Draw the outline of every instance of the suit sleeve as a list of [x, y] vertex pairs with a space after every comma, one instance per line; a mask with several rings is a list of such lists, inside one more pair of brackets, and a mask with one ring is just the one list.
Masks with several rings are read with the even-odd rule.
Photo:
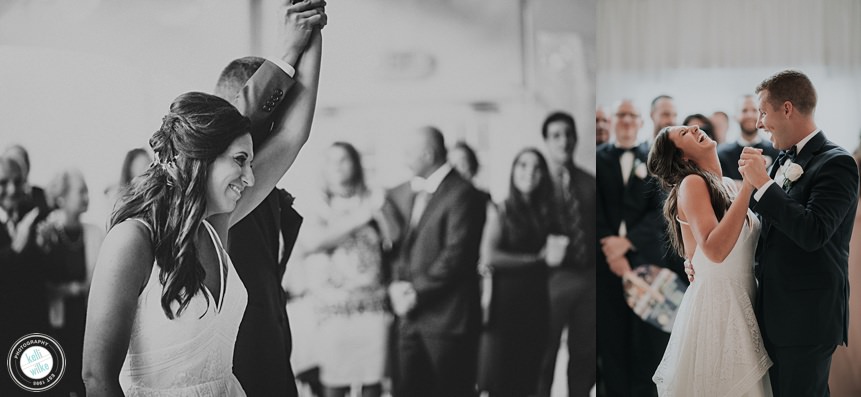
[[456, 205], [451, 208], [447, 215], [444, 246], [434, 262], [429, 266], [427, 271], [413, 279], [413, 287], [417, 294], [417, 308], [434, 301], [445, 294], [448, 289], [454, 284], [465, 282], [478, 282], [475, 278], [470, 276], [476, 272], [480, 241], [486, 215], [486, 209], [479, 195], [474, 190], [464, 190], [453, 202], [457, 204], [464, 203], [466, 205]]
[[234, 104], [241, 113], [250, 119], [252, 136], [255, 147], [269, 135], [273, 119], [274, 112], [281, 104], [290, 88], [294, 85], [295, 81], [277, 65], [267, 60], [256, 71], [237, 94]]
[[807, 176], [811, 185], [809, 197], [806, 203], [800, 203], [794, 200], [776, 184], [772, 184], [764, 193], [760, 200], [752, 205], [752, 208], [777, 229], [787, 236], [800, 247], [806, 251], [811, 252], [821, 248], [830, 240], [849, 212], [856, 205], [859, 188], [859, 177], [857, 167], [851, 156], [840, 155], [825, 161], [819, 173]]

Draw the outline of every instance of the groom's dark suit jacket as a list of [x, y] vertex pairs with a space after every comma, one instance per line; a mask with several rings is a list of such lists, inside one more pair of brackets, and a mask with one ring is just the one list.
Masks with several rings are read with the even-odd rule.
[[[764, 336], [776, 346], [836, 345], [848, 342], [848, 303], [849, 285], [847, 280], [849, 244], [858, 200], [859, 176], [855, 161], [844, 149], [827, 140], [823, 133], [819, 132], [803, 148], [794, 162], [803, 168], [804, 174], [785, 191], [775, 183], [766, 190], [760, 201], [751, 198], [751, 208], [761, 216], [762, 231], [757, 249], [756, 275], [760, 285], [757, 293], [756, 312]], [[775, 161], [770, 173], [773, 180], [779, 166]]]
[[[231, 228], [228, 249], [236, 270], [248, 292], [248, 303], [238, 332], [233, 358], [235, 374], [249, 396], [297, 396], [297, 392], [290, 360], [292, 341], [286, 309], [286, 295], [280, 286], [285, 270], [286, 260], [293, 248], [302, 218], [292, 207], [293, 198], [282, 189], [273, 189], [264, 201], [247, 216]], [[294, 93], [289, 92], [295, 83], [281, 68], [266, 60], [246, 83], [233, 102], [239, 111], [252, 121], [251, 130], [255, 151], [268, 136], [275, 116], [280, 115], [293, 99]], [[283, 238], [283, 252], [279, 252], [279, 242]]]

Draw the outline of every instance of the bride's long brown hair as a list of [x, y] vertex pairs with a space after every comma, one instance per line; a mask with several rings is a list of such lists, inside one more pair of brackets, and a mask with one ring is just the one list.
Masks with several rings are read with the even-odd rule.
[[[159, 280], [164, 287], [161, 298], [161, 305], [167, 317], [172, 319], [181, 314], [193, 296], [202, 291], [205, 272], [198, 258], [198, 250], [194, 243], [194, 237], [204, 218], [206, 207], [205, 191], [209, 165], [238, 137], [249, 132], [250, 121], [241, 115], [235, 107], [225, 100], [209, 94], [190, 92], [180, 96], [172, 103], [169, 114], [164, 117], [161, 128], [152, 135], [149, 142], [157, 159], [144, 174], [134, 179], [116, 206], [110, 221], [110, 229], [129, 218], [140, 218], [153, 227], [152, 241], [155, 260], [160, 269]], [[179, 305], [174, 312], [171, 305], [174, 301]], [[208, 306], [209, 297], [204, 294]]]
[[731, 204], [730, 198], [719, 177], [700, 168], [693, 161], [683, 159], [683, 153], [669, 137], [669, 127], [664, 127], [657, 135], [648, 157], [647, 165], [649, 172], [657, 178], [662, 188], [667, 194], [663, 209], [663, 214], [669, 229], [669, 243], [679, 256], [685, 257], [685, 252], [681, 228], [676, 219], [678, 211], [678, 189], [683, 179], [690, 174], [698, 175], [706, 181], [712, 207], [719, 222]]

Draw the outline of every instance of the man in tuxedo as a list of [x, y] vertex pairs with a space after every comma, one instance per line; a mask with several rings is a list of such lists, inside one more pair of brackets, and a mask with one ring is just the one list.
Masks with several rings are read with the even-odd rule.
[[562, 331], [568, 327], [567, 348], [569, 354], [567, 366], [567, 388], [569, 396], [588, 396], [596, 380], [596, 357], [595, 334], [596, 316], [595, 267], [596, 249], [592, 242], [595, 241], [595, 178], [574, 164], [573, 154], [577, 144], [577, 134], [575, 121], [569, 113], [555, 112], [547, 116], [542, 126], [542, 135], [545, 143], [548, 163], [554, 188], [553, 218], [559, 221], [556, 226], [559, 233], [567, 237], [569, 242], [561, 266], [549, 268], [548, 287], [550, 298], [550, 334], [542, 363], [537, 396], [550, 396]]
[[738, 163], [740, 173], [757, 189], [750, 204], [763, 223], [757, 251], [756, 276], [759, 282], [755, 309], [766, 348], [774, 364], [770, 370], [770, 377], [775, 396], [829, 396], [828, 378], [832, 354], [838, 344], [848, 343], [848, 260], [849, 244], [858, 200], [859, 174], [854, 160], [846, 150], [829, 141], [815, 123], [814, 114], [817, 98], [815, 89], [806, 75], [795, 70], [784, 70], [766, 79], [757, 87], [759, 115], [757, 126], [771, 133], [773, 146], [782, 151], [768, 174], [763, 166], [764, 158], [759, 149], [745, 148]]
[[669, 335], [642, 321], [626, 304], [622, 284], [622, 276], [637, 266], [645, 264], [659, 265], [664, 253], [663, 236], [664, 232], [661, 214], [662, 196], [654, 180], [646, 171], [648, 144], [637, 145], [637, 135], [643, 123], [639, 112], [631, 100], [622, 100], [615, 108], [611, 121], [616, 141], [600, 146], [597, 151], [596, 162], [598, 172], [597, 183], [596, 223], [598, 233], [597, 288], [598, 350], [605, 396], [653, 396], [657, 392], [651, 378], [663, 354]]
[[446, 163], [446, 149], [442, 133], [434, 127], [425, 127], [409, 135], [404, 150], [408, 165], [415, 177], [387, 192], [383, 211], [393, 230], [403, 230], [394, 240], [391, 267], [394, 281], [390, 284], [389, 292], [394, 312], [397, 316], [395, 397], [450, 396], [475, 396], [477, 349], [480, 322], [479, 283], [476, 267], [486, 210], [482, 195]]
[[[289, 321], [286, 311], [286, 292], [280, 287], [287, 260], [295, 243], [302, 218], [292, 207], [293, 197], [282, 189], [275, 188], [257, 208], [230, 229], [228, 250], [237, 272], [248, 292], [248, 302], [238, 333], [234, 353], [234, 373], [249, 396], [277, 395], [282, 396], [298, 396], [290, 358], [292, 343]], [[286, 18], [285, 47], [282, 58], [271, 61], [256, 57], [245, 57], [233, 61], [223, 70], [216, 86], [215, 94], [234, 103], [243, 115], [252, 120], [252, 137], [255, 150], [268, 137], [275, 125], [275, 118], [289, 109], [297, 62], [308, 43], [311, 30], [325, 25], [325, 15], [318, 1], [291, 5], [293, 14], [317, 9], [316, 23], [300, 18]], [[309, 136], [289, 130], [290, 144], [284, 155], [290, 165]]]
[[653, 123], [653, 131], [651, 139], [655, 138], [660, 130], [666, 127], [677, 125], [677, 112], [674, 100], [671, 96], [662, 94], [654, 98], [651, 103], [650, 116]]
[[738, 162], [745, 147], [752, 147], [757, 149], [761, 149], [766, 161], [766, 168], [771, 165], [778, 154], [778, 150], [773, 147], [769, 142], [762, 139], [759, 135], [757, 126], [759, 114], [756, 99], [753, 95], [746, 95], [740, 98], [736, 116], [737, 121], [741, 132], [741, 136], [737, 141], [723, 144], [718, 147], [718, 155], [723, 174], [724, 176], [738, 181], [742, 181], [742, 177], [738, 170]]

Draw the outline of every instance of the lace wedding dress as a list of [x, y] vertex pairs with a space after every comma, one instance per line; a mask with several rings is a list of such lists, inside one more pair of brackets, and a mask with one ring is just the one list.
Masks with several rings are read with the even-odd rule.
[[[767, 372], [772, 364], [764, 347], [752, 304], [755, 297], [756, 283], [753, 273], [754, 254], [760, 230], [760, 223], [752, 211], [748, 210], [747, 219], [733, 249], [722, 263], [713, 263], [698, 249], [691, 260], [695, 269], [695, 280], [686, 291], [675, 320], [668, 346], [653, 378], [661, 397], [706, 397], [773, 396]], [[734, 199], [738, 189], [732, 180], [724, 177], [724, 186]]]
[[[247, 292], [212, 226], [204, 220], [205, 226], [219, 254], [219, 263], [221, 286], [220, 297], [215, 297], [206, 287], [192, 299], [181, 315], [171, 320], [166, 317], [161, 305], [162, 286], [159, 280], [159, 267], [154, 265], [148, 282], [138, 298], [138, 306], [132, 329], [128, 352], [120, 374], [120, 382], [126, 396], [179, 397], [218, 396], [242, 397], [246, 395], [232, 370], [234, 346], [247, 301]], [[202, 294], [208, 294], [209, 306]], [[221, 261], [222, 257], [226, 258], [226, 265]]]

